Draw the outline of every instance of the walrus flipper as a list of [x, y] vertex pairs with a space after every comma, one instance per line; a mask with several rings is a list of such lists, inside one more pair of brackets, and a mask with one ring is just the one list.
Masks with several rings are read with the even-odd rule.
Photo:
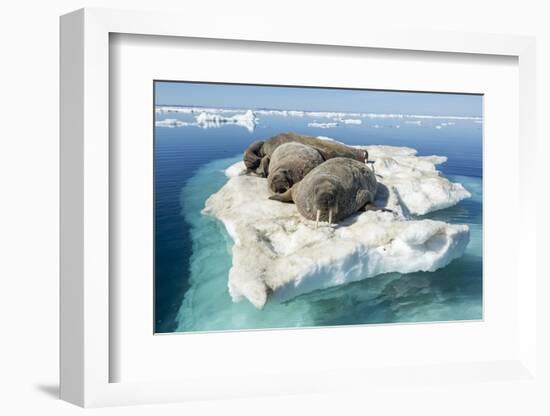
[[366, 210], [366, 205], [370, 203], [371, 201], [371, 193], [365, 189], [361, 189], [357, 191], [356, 198], [356, 206], [359, 210], [364, 209], [362, 210]]
[[287, 203], [293, 202], [292, 192], [292, 188], [291, 188], [286, 191], [286, 192], [278, 194], [275, 194], [269, 197], [270, 200], [273, 200], [283, 202], [289, 202]]
[[370, 202], [370, 201], [366, 203], [361, 210], [366, 211], [376, 211], [387, 212], [391, 213], [396, 214], [396, 212], [390, 209], [375, 206], [372, 202]]

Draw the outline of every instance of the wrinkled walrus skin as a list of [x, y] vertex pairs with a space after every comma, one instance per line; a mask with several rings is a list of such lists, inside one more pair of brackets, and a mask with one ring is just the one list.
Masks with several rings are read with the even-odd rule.
[[326, 161], [309, 172], [304, 178], [285, 193], [273, 195], [270, 199], [286, 202], [294, 201], [300, 214], [307, 219], [319, 221], [338, 222], [348, 217], [358, 211], [365, 208], [367, 204], [373, 202], [377, 191], [377, 183], [376, 176], [366, 164], [349, 158], [338, 157]]
[[325, 161], [337, 157], [344, 157], [363, 162], [368, 158], [368, 154], [365, 150], [353, 148], [340, 143], [327, 140], [320, 139], [316, 137], [299, 135], [294, 133], [283, 133], [264, 141], [256, 141], [249, 146], [244, 153], [243, 160], [246, 166], [248, 172], [253, 172], [263, 177], [268, 177], [270, 159], [277, 147], [285, 143], [296, 142], [313, 147], [319, 152]]
[[310, 171], [325, 161], [320, 153], [313, 147], [296, 142], [290, 142], [283, 144], [276, 148], [269, 160], [267, 179], [268, 188], [271, 193], [284, 193], [294, 185], [304, 178]]

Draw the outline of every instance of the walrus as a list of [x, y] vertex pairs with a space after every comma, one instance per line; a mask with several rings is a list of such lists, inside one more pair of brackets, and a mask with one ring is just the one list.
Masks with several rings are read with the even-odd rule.
[[248, 147], [244, 153], [243, 158], [248, 173], [253, 172], [263, 177], [268, 177], [270, 159], [274, 152], [280, 145], [291, 142], [296, 142], [313, 147], [319, 152], [325, 161], [337, 157], [344, 157], [353, 159], [362, 162], [368, 161], [368, 152], [363, 149], [358, 149], [333, 141], [320, 139], [316, 137], [299, 135], [294, 133], [282, 133], [264, 141], [255, 141]]
[[375, 197], [378, 184], [374, 172], [364, 163], [348, 158], [337, 157], [329, 160], [314, 168], [300, 181], [283, 194], [272, 195], [269, 199], [285, 202], [294, 202], [300, 214], [307, 219], [316, 221], [316, 228], [319, 221], [338, 222], [358, 211], [364, 209], [391, 211], [383, 208], [377, 208], [371, 205]]
[[271, 157], [267, 168], [267, 177], [268, 189], [273, 193], [283, 193], [301, 180], [313, 169], [325, 161], [320, 153], [313, 147], [297, 142], [289, 142], [283, 144], [276, 148]]

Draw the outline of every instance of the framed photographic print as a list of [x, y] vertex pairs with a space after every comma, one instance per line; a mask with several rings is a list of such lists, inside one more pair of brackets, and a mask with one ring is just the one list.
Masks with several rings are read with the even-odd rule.
[[171, 14], [84, 9], [61, 18], [61, 397], [82, 407], [366, 389], [384, 394], [382, 384], [405, 390], [413, 384], [429, 387], [434, 380], [490, 389], [499, 382], [536, 384], [536, 267], [532, 247], [537, 219], [527, 212], [537, 196], [526, 173], [534, 151], [534, 40], [525, 37], [367, 30], [360, 36], [345, 30], [330, 36], [316, 24], [305, 34], [297, 28], [281, 31], [274, 23], [242, 21], [246, 35], [234, 33], [231, 21], [212, 27]]

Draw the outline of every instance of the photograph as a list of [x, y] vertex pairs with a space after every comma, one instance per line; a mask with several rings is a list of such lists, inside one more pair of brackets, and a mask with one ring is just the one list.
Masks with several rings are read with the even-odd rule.
[[175, 333], [331, 327], [337, 326], [483, 320], [483, 94], [381, 90], [308, 86], [239, 84], [166, 80], [153, 81], [154, 181], [154, 333]]

